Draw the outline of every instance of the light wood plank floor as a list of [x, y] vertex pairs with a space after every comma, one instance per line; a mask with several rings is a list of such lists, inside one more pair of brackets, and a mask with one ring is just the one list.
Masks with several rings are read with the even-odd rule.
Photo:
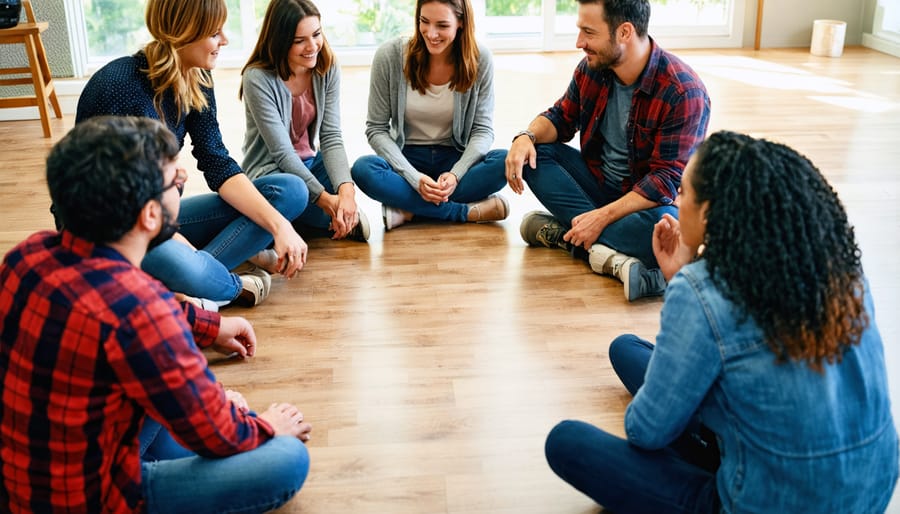
[[[621, 435], [623, 410], [630, 398], [613, 373], [606, 356], [609, 340], [626, 331], [652, 339], [658, 327], [659, 298], [627, 304], [619, 282], [592, 274], [586, 265], [556, 251], [526, 248], [517, 231], [522, 214], [540, 206], [530, 193], [520, 197], [505, 190], [513, 208], [509, 220], [496, 224], [447, 226], [417, 223], [383, 234], [378, 204], [366, 198], [359, 199], [374, 228], [370, 244], [311, 239], [309, 264], [297, 280], [275, 280], [270, 300], [256, 309], [227, 311], [251, 319], [262, 342], [257, 357], [247, 362], [223, 362], [210, 354], [214, 371], [226, 385], [244, 392], [251, 404], [260, 408], [280, 399], [298, 403], [314, 426], [311, 476], [301, 493], [280, 512], [336, 513], [594, 513], [598, 507], [555, 477], [543, 459], [543, 438], [554, 424], [564, 418], [584, 419]], [[900, 275], [897, 264], [900, 247], [900, 60], [866, 49], [848, 48], [841, 59], [814, 57], [804, 50], [695, 50], [678, 52], [702, 75], [714, 103], [710, 130], [731, 129], [786, 142], [807, 154], [822, 169], [842, 197], [856, 229], [878, 310], [877, 318], [885, 343], [895, 405], [900, 405], [900, 320]], [[38, 121], [0, 122], [0, 253], [36, 230], [51, 227], [42, 159], [54, 141], [43, 139]], [[510, 137], [564, 92], [579, 53], [496, 55], [496, 148], [507, 148]], [[370, 151], [363, 134], [369, 69], [344, 69], [343, 131], [351, 160]], [[227, 145], [238, 158], [243, 134], [243, 111], [235, 96], [240, 78], [235, 70], [216, 70], [220, 118]], [[70, 116], [54, 122], [54, 140], [74, 124]], [[207, 190], [194, 169], [187, 194]], [[187, 150], [181, 163], [196, 166]]]

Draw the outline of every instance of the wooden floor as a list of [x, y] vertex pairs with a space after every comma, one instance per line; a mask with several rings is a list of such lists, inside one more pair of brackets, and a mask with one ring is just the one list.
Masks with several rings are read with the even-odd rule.
[[[296, 281], [275, 280], [269, 301], [253, 310], [228, 310], [252, 320], [261, 342], [258, 356], [247, 362], [223, 362], [210, 354], [215, 374], [229, 387], [241, 390], [258, 409], [278, 399], [298, 403], [315, 428], [309, 447], [313, 469], [301, 493], [279, 512], [316, 513], [595, 513], [599, 507], [552, 475], [543, 457], [543, 439], [553, 425], [566, 417], [586, 420], [620, 435], [628, 395], [610, 368], [606, 350], [612, 337], [627, 331], [652, 339], [658, 327], [659, 298], [627, 304], [619, 282], [592, 274], [586, 265], [556, 250], [526, 248], [517, 231], [522, 214], [540, 206], [530, 193], [520, 197], [505, 189], [513, 210], [506, 222], [480, 225], [414, 224], [383, 234], [379, 205], [366, 198], [359, 199], [374, 228], [369, 244], [311, 239], [309, 264]], [[807, 154], [822, 169], [841, 196], [854, 223], [877, 306], [877, 320], [885, 342], [897, 419], [900, 391], [900, 272], [900, 60], [866, 49], [848, 48], [841, 59], [814, 57], [804, 50], [678, 52], [702, 75], [714, 103], [710, 130], [731, 129], [786, 142]], [[42, 139], [39, 121], [0, 122], [0, 253], [38, 229], [51, 228], [42, 159], [54, 141]], [[496, 55], [496, 148], [507, 148], [509, 139], [565, 90], [578, 53]], [[346, 68], [343, 83], [344, 133], [351, 160], [370, 151], [363, 134], [369, 69]], [[239, 77], [234, 70], [216, 70], [220, 118], [228, 147], [239, 157], [243, 132], [243, 111], [235, 96]], [[56, 139], [73, 125], [72, 117], [52, 122]], [[202, 180], [193, 170], [188, 194], [207, 190]], [[196, 165], [186, 150], [181, 163]]]

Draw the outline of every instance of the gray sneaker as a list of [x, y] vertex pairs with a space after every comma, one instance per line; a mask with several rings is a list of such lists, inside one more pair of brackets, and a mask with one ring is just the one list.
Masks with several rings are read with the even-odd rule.
[[568, 250], [569, 246], [563, 239], [563, 235], [569, 230], [549, 213], [544, 211], [531, 211], [523, 217], [520, 227], [520, 234], [524, 241], [531, 246], [544, 246], [550, 248], [560, 248]]
[[621, 280], [624, 286], [624, 293], [627, 301], [633, 301], [639, 298], [651, 296], [658, 296], [664, 293], [667, 284], [659, 268], [649, 269], [638, 259], [618, 252], [613, 249], [601, 244], [596, 244], [591, 247], [589, 258], [590, 266], [595, 273], [613, 276]]

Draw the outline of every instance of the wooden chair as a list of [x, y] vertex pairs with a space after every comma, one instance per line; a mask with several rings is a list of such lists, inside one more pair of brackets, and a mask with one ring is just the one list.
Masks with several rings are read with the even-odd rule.
[[44, 135], [47, 138], [51, 137], [50, 121], [47, 103], [51, 102], [56, 118], [63, 118], [41, 37], [41, 33], [48, 29], [48, 22], [36, 22], [33, 9], [30, 0], [22, 0], [25, 19], [14, 27], [0, 30], [0, 44], [23, 44], [29, 63], [29, 67], [0, 68], [0, 75], [28, 75], [27, 77], [0, 79], [0, 86], [33, 84], [35, 96], [0, 97], [0, 108], [38, 106]]

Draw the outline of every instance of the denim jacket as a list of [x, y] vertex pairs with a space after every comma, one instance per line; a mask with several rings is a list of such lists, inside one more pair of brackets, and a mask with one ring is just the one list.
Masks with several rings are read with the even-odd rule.
[[822, 374], [799, 362], [776, 363], [758, 325], [721, 294], [710, 277], [704, 260], [683, 267], [668, 285], [661, 314], [661, 326], [643, 385], [626, 411], [625, 424], [628, 441], [641, 448], [663, 449], [679, 435], [695, 415], [717, 435], [722, 460], [715, 479], [723, 512], [809, 513], [883, 513], [891, 497], [898, 474], [898, 440], [890, 409], [882, 342], [875, 323], [872, 299], [866, 283], [865, 307], [870, 320], [859, 345], [846, 350], [840, 363], [826, 364]]

